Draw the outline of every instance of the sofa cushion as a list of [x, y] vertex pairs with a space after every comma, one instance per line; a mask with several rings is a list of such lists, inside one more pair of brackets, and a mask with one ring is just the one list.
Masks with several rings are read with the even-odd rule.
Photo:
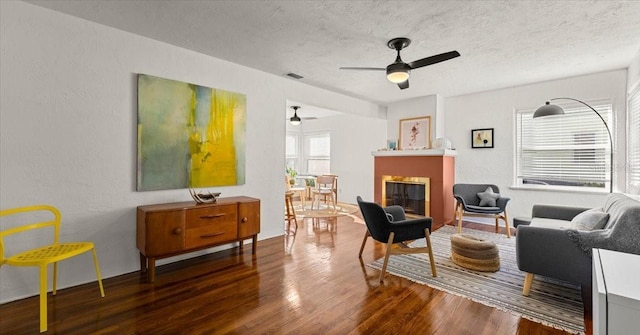
[[535, 227], [543, 228], [560, 229], [570, 229], [571, 223], [570, 221], [554, 219], [534, 217], [531, 221], [530, 226]]
[[609, 219], [609, 214], [603, 212], [601, 208], [595, 208], [583, 212], [577, 215], [572, 219], [570, 229], [581, 230], [586, 230], [588, 231], [596, 229], [603, 229], [607, 223]]
[[477, 193], [477, 195], [480, 199], [480, 201], [479, 206], [484, 207], [495, 207], [496, 205], [496, 201], [500, 196], [500, 194], [496, 193], [494, 193], [493, 189], [491, 187], [487, 187], [487, 189], [483, 192]]

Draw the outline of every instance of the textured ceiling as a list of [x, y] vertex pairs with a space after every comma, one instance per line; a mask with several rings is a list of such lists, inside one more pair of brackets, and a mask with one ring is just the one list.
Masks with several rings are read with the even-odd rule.
[[[640, 1], [145, 1], [57, 1], [27, 1], [27, 2], [216, 57], [280, 76], [292, 72], [302, 75], [301, 82], [382, 104], [432, 94], [451, 96], [627, 67], [640, 49]], [[412, 44], [402, 52], [403, 61], [409, 62], [428, 56], [453, 50], [460, 51], [461, 57], [412, 71], [409, 89], [402, 90], [386, 80], [384, 72], [338, 70], [342, 66], [384, 67], [394, 61], [396, 53], [385, 45], [388, 40], [400, 36], [412, 39]]]

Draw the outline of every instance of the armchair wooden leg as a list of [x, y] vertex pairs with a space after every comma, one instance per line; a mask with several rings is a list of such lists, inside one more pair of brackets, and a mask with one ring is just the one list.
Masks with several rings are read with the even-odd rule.
[[533, 277], [534, 279], [534, 274], [532, 273], [526, 273], [526, 274], [523, 286], [523, 295], [525, 296], [529, 296], [530, 290], [532, 285]]
[[429, 229], [425, 229], [425, 237], [427, 245], [430, 262], [431, 269], [433, 277], [437, 277], [437, 274], [435, 262], [433, 254], [432, 246], [430, 236]]
[[506, 233], [508, 238], [512, 237], [511, 236], [510, 231], [509, 221], [508, 216], [506, 210], [505, 210], [503, 214], [503, 220], [505, 221]]
[[500, 216], [499, 215], [495, 215], [495, 232], [498, 233], [499, 231], [499, 220]]
[[365, 233], [361, 246], [359, 253], [359, 258], [361, 258], [363, 252], [367, 239], [370, 235], [368, 231], [368, 229]]
[[454, 208], [454, 213], [452, 225], [455, 226], [458, 218], [458, 208], [459, 204], [457, 202]]
[[380, 283], [383, 283], [387, 265], [388, 264], [388, 260], [391, 253], [393, 244], [394, 236], [394, 232], [391, 232], [389, 236], [388, 242], [386, 246], [386, 252], [384, 258], [383, 265], [381, 271], [380, 277], [379, 279]]
[[457, 208], [458, 214], [457, 216], [458, 220], [458, 233], [461, 233], [462, 231], [462, 218], [463, 210], [461, 204], [459, 204]]

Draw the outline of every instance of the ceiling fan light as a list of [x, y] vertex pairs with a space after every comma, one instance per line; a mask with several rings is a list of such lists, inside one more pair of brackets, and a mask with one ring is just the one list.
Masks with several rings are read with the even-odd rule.
[[387, 77], [390, 82], [398, 84], [407, 81], [409, 78], [410, 68], [407, 64], [400, 62], [396, 62], [387, 66]]
[[387, 74], [387, 78], [390, 82], [395, 83], [401, 83], [406, 81], [409, 79], [409, 75], [408, 71], [400, 70], [399, 71], [393, 72]]

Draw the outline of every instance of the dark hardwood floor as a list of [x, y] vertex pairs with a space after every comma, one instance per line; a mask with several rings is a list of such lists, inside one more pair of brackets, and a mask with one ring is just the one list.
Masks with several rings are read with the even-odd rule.
[[[325, 222], [314, 228], [310, 221], [301, 222], [297, 234], [258, 241], [257, 257], [252, 257], [250, 247], [245, 246], [243, 252], [236, 248], [158, 267], [155, 284], [146, 283], [143, 276], [136, 272], [104, 280], [106, 297], [100, 299], [97, 283], [91, 283], [58, 291], [57, 296], [49, 295], [48, 334], [474, 334], [562, 334], [566, 333], [466, 299], [389, 275], [383, 285], [378, 282], [379, 272], [364, 265], [383, 256], [384, 246], [369, 240], [361, 263], [357, 255], [366, 228], [347, 216], [328, 228]], [[39, 330], [38, 296], [0, 305], [0, 334], [37, 334]], [[466, 223], [467, 227], [492, 230], [491, 226]], [[591, 319], [587, 316], [587, 334], [591, 334]]]

